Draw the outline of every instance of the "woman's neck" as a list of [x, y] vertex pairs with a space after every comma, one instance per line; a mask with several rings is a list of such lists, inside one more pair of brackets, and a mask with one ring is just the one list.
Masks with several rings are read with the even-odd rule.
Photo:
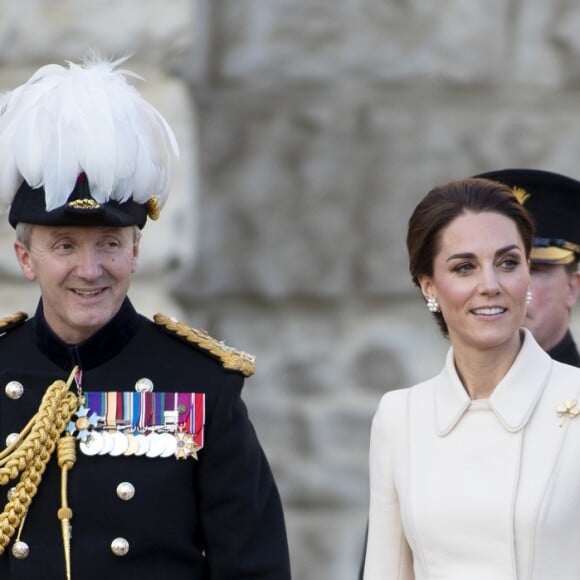
[[518, 332], [512, 340], [498, 348], [490, 349], [475, 348], [463, 345], [459, 346], [453, 344], [454, 350], [454, 361], [457, 372], [471, 400], [489, 398], [498, 384], [509, 371], [520, 350], [524, 335]]

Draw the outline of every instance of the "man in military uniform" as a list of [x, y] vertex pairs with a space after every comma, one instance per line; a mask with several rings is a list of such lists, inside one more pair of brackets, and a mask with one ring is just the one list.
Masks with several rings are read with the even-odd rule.
[[156, 218], [169, 191], [169, 155], [178, 152], [173, 133], [161, 115], [126, 81], [126, 73], [116, 70], [118, 63], [96, 60], [79, 65], [43, 67], [26, 83], [0, 99], [0, 200], [10, 206], [9, 221], [16, 230], [15, 253], [26, 278], [39, 284], [41, 298], [33, 318], [18, 313], [0, 320], [0, 441], [7, 443], [0, 456], [0, 487], [6, 503], [0, 518], [0, 579], [5, 580], [41, 580], [67, 578], [87, 580], [208, 579], [290, 579], [289, 559], [282, 507], [274, 479], [240, 396], [244, 378], [254, 373], [253, 358], [179, 322], [158, 314], [153, 322], [137, 313], [127, 296], [131, 275], [136, 269], [141, 231], [148, 217]]
[[516, 168], [488, 172], [476, 176], [495, 180], [510, 185], [525, 207], [532, 215], [536, 224], [536, 233], [531, 254], [532, 298], [527, 310], [525, 325], [531, 330], [540, 346], [556, 360], [580, 367], [580, 356], [569, 329], [571, 311], [577, 300], [580, 289], [580, 274], [577, 269], [580, 256], [580, 182], [564, 175], [536, 169]]

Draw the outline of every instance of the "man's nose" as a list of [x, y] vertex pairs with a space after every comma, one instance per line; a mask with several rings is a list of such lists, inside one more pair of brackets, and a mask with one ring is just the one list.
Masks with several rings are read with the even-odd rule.
[[86, 279], [94, 279], [100, 277], [102, 270], [102, 258], [98, 250], [94, 248], [84, 248], [79, 254], [79, 260], [77, 266], [77, 271], [78, 275]]

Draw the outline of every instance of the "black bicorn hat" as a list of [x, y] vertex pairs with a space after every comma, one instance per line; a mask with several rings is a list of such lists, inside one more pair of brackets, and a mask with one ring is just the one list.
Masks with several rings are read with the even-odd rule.
[[141, 78], [129, 71], [115, 69], [126, 57], [113, 62], [95, 56], [81, 64], [68, 63], [68, 68], [56, 64], [43, 66], [24, 84], [0, 96], [0, 209], [9, 210], [8, 222], [14, 227], [20, 222], [45, 225], [82, 226], [144, 226], [148, 217], [156, 220], [169, 194], [171, 154], [180, 155], [172, 129], [159, 112], [127, 81], [127, 77]]
[[553, 264], [568, 264], [580, 260], [580, 182], [568, 176], [544, 170], [521, 168], [509, 168], [479, 174], [474, 177], [494, 180], [509, 186], [518, 200], [532, 216], [535, 223], [536, 229], [531, 255], [532, 261]]
[[149, 216], [156, 220], [154, 204], [154, 198], [144, 204], [138, 203], [130, 199], [122, 203], [112, 200], [101, 203], [97, 202], [92, 196], [86, 175], [82, 172], [78, 177], [74, 189], [64, 204], [50, 211], [46, 210], [45, 198], [43, 190], [33, 189], [24, 181], [15, 194], [9, 210], [8, 221], [14, 229], [19, 222], [41, 225], [58, 226], [98, 226], [121, 227], [136, 225], [142, 230]]

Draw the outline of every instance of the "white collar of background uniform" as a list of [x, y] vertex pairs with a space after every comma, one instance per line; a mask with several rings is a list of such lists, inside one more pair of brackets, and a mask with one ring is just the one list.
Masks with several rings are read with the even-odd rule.
[[[505, 429], [512, 432], [518, 431], [526, 425], [548, 381], [554, 361], [539, 346], [528, 329], [522, 329], [524, 336], [523, 344], [513, 364], [494, 390], [489, 400], [489, 406]], [[435, 379], [435, 409], [438, 435], [444, 436], [451, 432], [472, 403], [457, 373], [454, 363], [453, 348], [451, 347], [447, 354], [444, 369]]]

